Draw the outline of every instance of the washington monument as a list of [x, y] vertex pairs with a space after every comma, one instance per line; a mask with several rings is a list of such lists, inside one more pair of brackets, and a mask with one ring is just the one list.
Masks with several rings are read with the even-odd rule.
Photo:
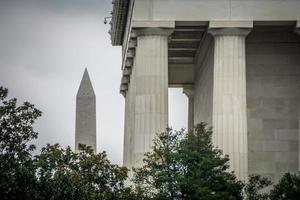
[[83, 145], [91, 146], [94, 151], [96, 151], [96, 97], [89, 76], [87, 69], [85, 69], [76, 97], [76, 119], [75, 142], [75, 150], [77, 153], [80, 149], [80, 146]]

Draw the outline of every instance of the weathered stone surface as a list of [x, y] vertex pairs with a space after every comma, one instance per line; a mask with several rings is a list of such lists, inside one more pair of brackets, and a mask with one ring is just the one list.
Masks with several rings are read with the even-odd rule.
[[76, 98], [76, 116], [75, 139], [75, 149], [78, 153], [79, 149], [79, 144], [83, 144], [89, 146], [91, 146], [96, 152], [96, 97], [89, 77], [87, 69], [85, 69], [83, 77], [81, 81], [79, 89]]
[[[136, 85], [136, 77], [135, 79], [136, 73], [136, 63], [134, 59], [133, 66], [133, 67], [131, 75], [131, 79], [125, 99], [125, 114], [124, 133], [124, 137], [123, 158], [123, 165], [129, 168], [130, 169], [133, 167], [134, 153], [133, 155], [134, 147], [134, 138], [136, 133], [135, 128], [135, 101], [136, 89], [135, 91]], [[132, 175], [130, 170], [130, 177]]]
[[[214, 126], [214, 143], [223, 150], [230, 155], [232, 167], [241, 179], [247, 176], [247, 161], [249, 166], [249, 173], [258, 173], [271, 178], [275, 181], [286, 171], [297, 171], [299, 167], [299, 121], [300, 79], [300, 40], [299, 33], [300, 22], [295, 23], [300, 17], [299, 9], [300, 1], [288, 0], [280, 3], [276, 0], [238, 0], [234, 1], [220, 0], [186, 0], [150, 1], [135, 1], [135, 5], [129, 11], [131, 23], [126, 26], [127, 34], [124, 35], [123, 47], [124, 55], [128, 49], [137, 48], [135, 54], [128, 52], [127, 59], [123, 57], [123, 65], [133, 66], [132, 59], [136, 60], [136, 73], [127, 72], [123, 75], [131, 76], [126, 98], [131, 93], [133, 100], [126, 99], [126, 112], [131, 113], [131, 117], [126, 116], [126, 124], [132, 128], [125, 127], [125, 133], [129, 138], [125, 146], [130, 146], [126, 151], [126, 163], [138, 163], [143, 153], [149, 149], [153, 132], [167, 124], [167, 85], [179, 87], [188, 84], [194, 85], [194, 123], [206, 122]], [[175, 37], [157, 36], [161, 28], [174, 28], [176, 35], [182, 29], [189, 32], [193, 29], [197, 29], [201, 37], [193, 38], [179, 38], [180, 48], [185, 49], [176, 53], [176, 57], [171, 57], [167, 54], [169, 41], [169, 50], [175, 47], [174, 42]], [[189, 55], [187, 48], [197, 49], [194, 57], [183, 57]], [[208, 25], [209, 30], [215, 37], [205, 33]], [[245, 39], [246, 35], [253, 26], [253, 32]], [[190, 39], [197, 39], [197, 42], [190, 43]], [[127, 79], [123, 79], [124, 84], [128, 83]], [[130, 93], [131, 84], [134, 89]], [[135, 77], [134, 84], [131, 80]], [[134, 30], [144, 28], [139, 31]]]
[[124, 148], [132, 148], [132, 154], [131, 165], [136, 167], [141, 166], [144, 153], [150, 151], [154, 137], [156, 133], [165, 131], [168, 125], [168, 36], [171, 32], [171, 29], [148, 28], [146, 29], [140, 29], [136, 31], [138, 44], [137, 44], [134, 70], [135, 81], [134, 85], [135, 90], [133, 99], [135, 103], [134, 108], [134, 130], [133, 145]]
[[195, 72], [194, 95], [194, 123], [206, 122], [207, 123], [211, 126], [212, 126], [212, 119], [213, 97], [213, 76], [214, 54], [214, 45], [213, 41], [211, 41], [207, 50], [207, 54], [204, 58], [201, 66], [195, 66], [197, 67]]
[[226, 23], [226, 27], [210, 27], [209, 31], [214, 37], [214, 44], [213, 89], [213, 110], [212, 114], [213, 134], [213, 143], [222, 149], [224, 153], [229, 155], [230, 159], [230, 170], [234, 171], [237, 177], [242, 180], [247, 180], [248, 176], [248, 154], [247, 133], [246, 80], [246, 44], [245, 39], [247, 35], [251, 30], [253, 23], [241, 23], [246, 26], [236, 28], [234, 23], [233, 29], [230, 25], [232, 23]]
[[[247, 104], [248, 126], [249, 164], [249, 174], [258, 173], [271, 176], [273, 181], [279, 180], [282, 174], [288, 171], [294, 172], [298, 171], [299, 165], [299, 106], [300, 94], [299, 90], [300, 84], [300, 80], [299, 69], [300, 63], [298, 59], [300, 52], [299, 47], [300, 41], [295, 36], [292, 29], [288, 28], [277, 27], [265, 28], [254, 28], [254, 30], [247, 39]], [[275, 166], [267, 170], [265, 162], [273, 162]]]
[[188, 100], [188, 130], [192, 130], [194, 125], [194, 92], [193, 85], [185, 85], [183, 88], [183, 93], [187, 96]]

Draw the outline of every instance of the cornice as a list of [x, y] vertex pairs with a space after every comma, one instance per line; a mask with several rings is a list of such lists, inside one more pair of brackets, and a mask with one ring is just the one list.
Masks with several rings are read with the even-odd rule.
[[122, 44], [125, 31], [128, 13], [129, 6], [130, 0], [113, 0], [112, 3], [113, 4], [112, 19], [110, 23], [111, 24], [111, 28], [109, 32], [111, 36], [111, 39], [112, 45], [117, 46], [123, 45]]
[[253, 21], [210, 21], [209, 24], [208, 33], [209, 33], [214, 36], [233, 35], [239, 35], [244, 36], [248, 35], [251, 31], [253, 27]]

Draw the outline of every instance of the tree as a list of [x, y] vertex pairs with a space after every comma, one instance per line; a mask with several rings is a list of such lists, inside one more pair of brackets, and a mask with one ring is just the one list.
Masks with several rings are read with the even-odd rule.
[[270, 200], [299, 200], [300, 196], [300, 174], [299, 172], [296, 174], [286, 173], [281, 179], [278, 184], [276, 184], [270, 192]]
[[82, 151], [78, 153], [74, 153], [69, 147], [66, 149], [61, 148], [58, 144], [54, 145], [47, 145], [47, 147], [43, 148], [41, 154], [36, 159], [37, 166], [38, 184], [40, 195], [40, 199], [49, 199], [49, 197], [54, 200], [61, 200], [59, 199], [71, 200], [110, 199], [122, 199], [130, 197], [130, 188], [124, 187], [124, 182], [127, 177], [127, 168], [111, 164], [107, 157], [105, 152], [94, 154], [93, 150], [89, 147], [83, 146]]
[[184, 199], [199, 199], [199, 198], [208, 200], [219, 199], [242, 199], [242, 190], [243, 186], [242, 182], [238, 181], [233, 173], [234, 172], [228, 172], [229, 166], [229, 159], [227, 155], [223, 157], [222, 151], [214, 147], [212, 143], [212, 129], [207, 127], [206, 123], [201, 123], [195, 126], [194, 131], [189, 132], [181, 142], [181, 146], [179, 152], [184, 174], [180, 181], [180, 186], [185, 194]]
[[180, 175], [180, 167], [178, 151], [183, 131], [172, 131], [171, 129], [167, 129], [167, 131], [157, 135], [153, 141], [154, 145], [152, 151], [145, 154], [145, 158], [143, 159], [144, 165], [143, 167], [133, 169], [134, 173], [134, 177], [133, 181], [136, 186], [136, 191], [140, 199], [149, 199], [153, 198], [158, 199], [179, 199], [181, 194], [178, 185], [177, 180]]
[[32, 126], [36, 119], [41, 116], [41, 112], [28, 102], [25, 102], [22, 106], [17, 106], [17, 99], [14, 98], [7, 100], [8, 90], [0, 86], [0, 192], [2, 196], [2, 199], [32, 199], [35, 193], [33, 191], [35, 187], [35, 169], [31, 154], [35, 147], [34, 145], [28, 143], [37, 138], [37, 132], [34, 131]]
[[103, 199], [107, 200], [114, 199], [132, 199], [131, 189], [123, 185], [127, 177], [127, 168], [111, 164], [107, 157], [105, 151], [96, 155], [90, 147], [83, 146], [82, 151], [78, 153], [74, 153], [70, 147], [62, 148], [57, 144], [53, 145], [48, 145], [42, 149], [40, 154], [36, 156], [31, 155], [36, 146], [30, 144], [39, 134], [33, 130], [33, 124], [37, 118], [41, 116], [41, 111], [37, 110], [33, 105], [27, 102], [20, 106], [17, 106], [17, 101], [15, 98], [7, 100], [8, 89], [0, 87], [0, 189], [1, 199], [19, 199], [42, 200], [47, 199], [56, 200], [60, 199], [69, 200], [84, 200]]
[[246, 197], [247, 200], [265, 200], [269, 198], [269, 193], [267, 192], [263, 192], [263, 190], [267, 190], [265, 189], [273, 183], [267, 178], [263, 177], [262, 177], [259, 175], [250, 175], [249, 178], [248, 182], [244, 188]]
[[168, 130], [164, 133], [158, 135], [154, 142], [153, 151], [145, 154], [144, 165], [140, 168], [134, 169], [135, 173], [133, 181], [139, 186], [135, 190], [142, 193], [144, 199], [204, 199], [208, 200], [227, 199], [242, 199], [242, 190], [243, 186], [242, 182], [238, 181], [232, 172], [227, 172], [229, 166], [228, 162], [229, 160], [228, 156], [223, 156], [221, 151], [217, 149], [213, 146], [211, 141], [212, 131], [205, 123], [200, 123], [191, 131], [184, 135], [184, 131], [176, 132]]
[[[34, 131], [33, 126], [37, 118], [41, 116], [41, 112], [27, 101], [18, 107], [16, 98], [7, 99], [8, 90], [0, 86], [0, 192], [2, 199], [61, 200], [84, 200], [103, 199], [107, 200], [118, 199], [130, 200], [139, 199], [157, 199], [161, 200], [172, 199], [183, 199], [188, 200], [196, 199], [215, 200], [219, 199], [228, 200], [242, 200], [242, 182], [238, 181], [232, 172], [228, 172], [228, 156], [223, 156], [221, 151], [213, 146], [211, 139], [212, 131], [204, 122], [196, 125], [192, 131], [185, 134], [184, 130], [176, 131], [169, 130], [156, 136], [152, 151], [145, 154], [144, 163], [142, 167], [134, 169], [134, 176], [133, 181], [135, 189], [133, 194], [131, 187], [126, 187], [124, 183], [127, 177], [128, 169], [110, 163], [105, 152], [96, 154], [90, 147], [82, 146], [80, 153], [73, 152], [70, 147], [62, 148], [59, 144], [48, 145], [42, 149], [40, 154], [33, 157], [32, 153], [35, 147], [31, 142], [38, 137], [38, 133]], [[269, 193], [263, 193], [263, 189], [272, 184], [269, 180], [258, 175], [251, 175], [245, 189], [245, 193], [248, 200], [260, 200], [264, 199], [277, 200], [295, 200], [300, 198], [300, 173], [296, 174], [286, 173], [276, 186]]]

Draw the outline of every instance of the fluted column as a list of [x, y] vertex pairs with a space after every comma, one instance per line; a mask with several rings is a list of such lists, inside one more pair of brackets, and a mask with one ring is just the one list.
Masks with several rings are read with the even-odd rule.
[[245, 38], [251, 29], [247, 28], [213, 28], [208, 31], [214, 36], [214, 64], [213, 109], [213, 141], [215, 145], [222, 149], [224, 153], [229, 155], [230, 159], [230, 170], [235, 171], [236, 176], [241, 180], [247, 180], [248, 174], [248, 155], [247, 132], [246, 94], [246, 66], [245, 43]]
[[129, 167], [128, 166], [130, 161], [129, 160], [129, 154], [128, 150], [129, 150], [130, 136], [129, 125], [130, 121], [129, 116], [130, 104], [129, 93], [127, 90], [125, 98], [125, 108], [124, 125], [124, 137], [123, 142], [124, 140], [123, 147], [123, 166]]
[[127, 92], [126, 91], [125, 104], [125, 113], [124, 134], [124, 140], [123, 161], [123, 166], [127, 166], [130, 170], [133, 165], [132, 161], [133, 159], [133, 150], [135, 131], [135, 125], [134, 127], [135, 121], [135, 61], [133, 61], [133, 65], [131, 70], [130, 81]]
[[135, 131], [133, 153], [133, 160], [134, 166], [140, 166], [142, 163], [143, 156], [145, 152], [149, 152], [151, 149], [153, 139], [156, 133], [165, 131], [168, 124], [168, 37], [172, 31], [171, 29], [155, 28], [136, 29], [137, 37], [135, 76]]
[[183, 92], [188, 98], [188, 130], [192, 130], [194, 125], [194, 93], [193, 86], [191, 85], [187, 85], [189, 86], [184, 86], [183, 88]]

